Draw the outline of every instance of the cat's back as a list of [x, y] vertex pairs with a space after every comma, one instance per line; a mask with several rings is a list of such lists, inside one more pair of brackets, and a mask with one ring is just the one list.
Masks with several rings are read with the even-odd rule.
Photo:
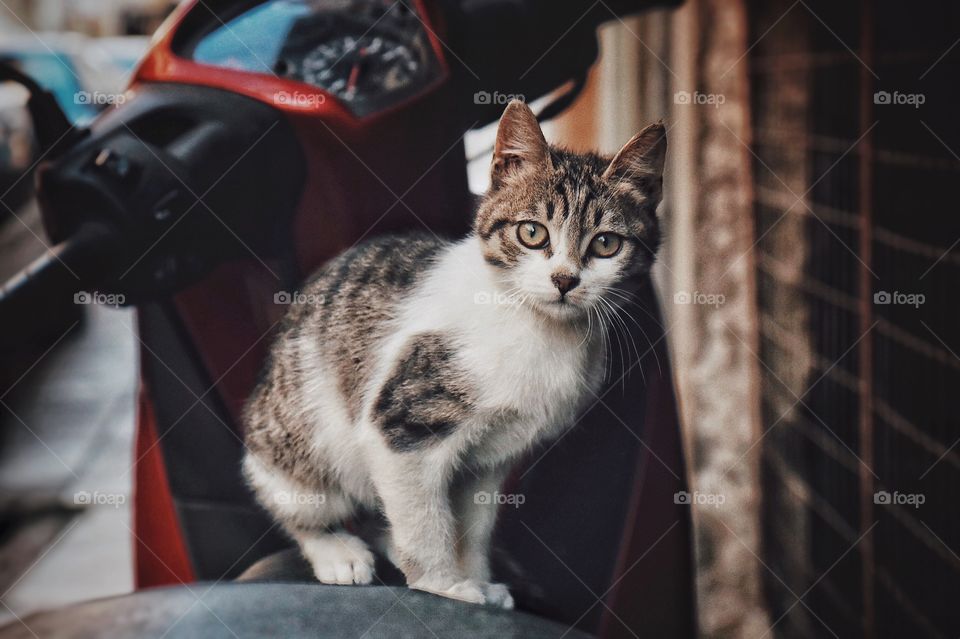
[[358, 390], [363, 387], [375, 358], [378, 342], [389, 329], [390, 322], [397, 318], [402, 302], [422, 279], [449, 243], [435, 236], [426, 233], [383, 236], [352, 247], [322, 267], [308, 282], [302, 292], [306, 303], [288, 319], [290, 338], [308, 341], [311, 351], [322, 357], [326, 365], [334, 368], [341, 393], [348, 402], [352, 418], [359, 405]]
[[308, 279], [302, 292], [313, 296], [313, 303], [308, 305], [315, 315], [323, 315], [327, 311], [338, 313], [364, 302], [372, 303], [379, 300], [387, 304], [413, 286], [429, 268], [439, 254], [450, 242], [426, 233], [408, 233], [377, 237], [349, 248], [325, 264]]

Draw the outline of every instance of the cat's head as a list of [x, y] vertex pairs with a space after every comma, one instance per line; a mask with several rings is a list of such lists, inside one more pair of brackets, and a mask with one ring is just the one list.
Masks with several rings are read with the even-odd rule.
[[600, 298], [616, 299], [616, 291], [650, 271], [661, 237], [655, 210], [662, 196], [662, 178], [666, 149], [665, 129], [661, 123], [649, 126], [628, 141], [612, 159], [593, 154], [576, 154], [548, 145], [533, 113], [520, 101], [509, 103], [499, 124], [491, 171], [491, 186], [478, 210], [474, 230], [479, 239], [486, 262], [491, 265], [501, 285], [515, 298], [550, 317], [573, 320], [601, 303]]

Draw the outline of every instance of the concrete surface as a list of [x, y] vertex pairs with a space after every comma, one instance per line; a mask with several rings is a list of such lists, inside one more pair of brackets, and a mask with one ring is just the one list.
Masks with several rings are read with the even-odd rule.
[[79, 601], [133, 591], [131, 527], [131, 493], [137, 354], [133, 312], [89, 305], [85, 322], [74, 325], [0, 401], [0, 511], [5, 533], [0, 546], [0, 623], [33, 611], [52, 608]]

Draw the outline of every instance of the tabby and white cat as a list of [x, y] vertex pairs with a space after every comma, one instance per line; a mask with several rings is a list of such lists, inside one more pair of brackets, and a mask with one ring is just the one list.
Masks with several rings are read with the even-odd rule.
[[655, 210], [660, 200], [666, 143], [663, 125], [651, 125], [629, 141], [611, 161], [594, 154], [576, 154], [548, 145], [532, 112], [521, 101], [508, 104], [498, 128], [489, 190], [478, 210], [471, 235], [453, 243], [428, 236], [387, 236], [350, 249], [323, 267], [303, 291], [313, 303], [292, 306], [271, 352], [270, 362], [245, 411], [247, 453], [243, 469], [260, 502], [296, 541], [321, 583], [366, 584], [373, 578], [374, 557], [364, 541], [343, 529], [344, 523], [366, 513], [381, 513], [389, 524], [383, 551], [403, 571], [410, 587], [476, 603], [512, 607], [514, 601], [505, 585], [491, 583], [489, 549], [497, 505], [477, 495], [496, 492], [514, 462], [534, 445], [559, 435], [593, 396], [606, 371], [601, 306], [608, 295], [637, 281], [650, 270], [660, 238]]

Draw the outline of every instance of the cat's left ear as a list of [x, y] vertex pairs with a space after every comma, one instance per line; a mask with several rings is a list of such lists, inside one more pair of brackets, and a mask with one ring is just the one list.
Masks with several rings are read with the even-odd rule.
[[659, 199], [667, 146], [665, 126], [661, 123], [656, 123], [648, 126], [628, 141], [614, 157], [602, 176], [606, 179], [617, 181], [627, 181], [642, 191], [647, 192]]

